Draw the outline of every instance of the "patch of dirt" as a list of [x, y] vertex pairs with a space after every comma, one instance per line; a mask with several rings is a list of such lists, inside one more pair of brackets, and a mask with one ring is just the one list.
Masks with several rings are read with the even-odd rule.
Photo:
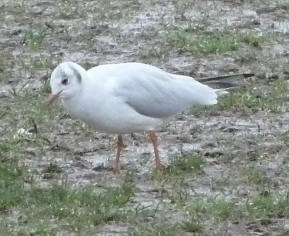
[[[5, 0], [0, 3], [1, 16], [0, 37], [0, 96], [3, 103], [8, 102], [11, 88], [18, 91], [24, 88], [40, 89], [44, 80], [48, 78], [53, 68], [61, 61], [72, 60], [88, 68], [100, 64], [134, 61], [149, 63], [171, 72], [190, 75], [196, 78], [235, 73], [252, 72], [265, 82], [271, 78], [288, 78], [289, 26], [288, 3], [280, 1], [157, 1], [128, 0], [122, 1], [110, 0], [108, 6], [102, 1], [71, 1], [65, 10], [58, 1], [44, 0], [15, 1]], [[161, 156], [166, 165], [175, 157], [194, 152], [198, 153], [203, 157], [202, 174], [185, 177], [184, 185], [189, 195], [196, 196], [208, 196], [224, 195], [241, 201], [248, 196], [255, 196], [263, 187], [279, 194], [288, 191], [289, 183], [286, 171], [289, 167], [288, 159], [289, 151], [280, 139], [280, 134], [289, 129], [289, 118], [287, 113], [277, 115], [260, 112], [249, 114], [237, 113], [228, 111], [218, 115], [197, 116], [187, 113], [177, 115], [159, 131]], [[100, 191], [111, 186], [120, 186], [127, 171], [135, 173], [136, 191], [132, 206], [140, 205], [155, 208], [160, 204], [165, 204], [171, 222], [179, 222], [184, 213], [176, 211], [169, 198], [160, 196], [161, 183], [151, 180], [154, 164], [152, 156], [152, 147], [144, 133], [124, 135], [127, 147], [121, 158], [123, 171], [120, 176], [113, 175], [111, 168], [115, 153], [115, 137], [94, 132], [67, 117], [63, 119], [57, 117], [49, 124], [53, 144], [42, 147], [45, 152], [37, 149], [27, 150], [27, 156], [23, 161], [35, 174], [35, 180], [41, 186], [48, 186], [53, 182], [65, 182], [74, 188], [87, 185], [93, 185]], [[149, 54], [145, 59], [141, 54], [149, 52], [160, 46], [162, 34], [168, 25], [184, 27], [188, 24], [201, 24], [206, 32], [217, 32], [229, 28], [239, 32], [253, 32], [264, 35], [266, 41], [259, 47], [245, 47], [233, 52], [205, 55], [195, 55], [168, 50], [165, 57], [155, 57]], [[270, 227], [259, 222], [241, 222], [228, 225], [226, 232], [219, 228], [219, 233], [226, 235], [275, 235], [273, 225], [283, 225], [278, 222], [269, 222]], [[249, 184], [243, 171], [250, 167], [259, 168], [269, 180], [268, 186], [256, 186]], [[38, 49], [29, 49], [27, 36], [32, 30], [43, 31], [45, 36]], [[103, 225], [99, 235], [124, 235], [128, 225]], [[47, 173], [47, 169], [52, 162], [58, 166], [57, 173]], [[210, 235], [215, 235], [214, 229], [209, 228], [204, 230]], [[170, 189], [165, 184], [164, 189]], [[3, 134], [5, 129], [0, 129]]]

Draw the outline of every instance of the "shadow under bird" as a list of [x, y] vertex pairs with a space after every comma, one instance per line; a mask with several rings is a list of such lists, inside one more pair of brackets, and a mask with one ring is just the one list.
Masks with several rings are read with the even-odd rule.
[[[164, 168], [161, 162], [158, 149], [158, 142], [155, 130], [159, 129], [164, 121], [173, 115], [183, 111], [188, 108], [198, 105], [213, 105], [217, 103], [218, 96], [224, 93], [226, 89], [214, 89], [187, 76], [172, 74], [153, 66], [140, 63], [128, 63], [101, 65], [86, 70], [76, 63], [70, 62], [63, 62], [55, 68], [51, 75], [50, 84], [52, 93], [46, 101], [50, 104], [54, 103], [58, 97], [62, 100], [64, 106], [72, 116], [85, 122], [99, 132], [118, 134], [116, 158], [113, 167], [115, 172], [120, 172], [120, 155], [121, 151], [124, 147], [122, 134], [129, 133], [147, 131], [154, 149], [156, 169], [160, 170]], [[226, 77], [204, 79], [204, 82], [214, 83], [214, 81], [228, 79]], [[236, 85], [231, 85], [225, 82], [226, 87], [233, 87]]]

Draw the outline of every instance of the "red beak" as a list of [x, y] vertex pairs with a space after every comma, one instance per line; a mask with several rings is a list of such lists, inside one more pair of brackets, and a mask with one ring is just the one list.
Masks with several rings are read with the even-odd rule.
[[51, 105], [56, 102], [57, 99], [63, 90], [60, 90], [58, 93], [54, 94], [50, 94], [47, 99], [46, 102], [47, 104]]

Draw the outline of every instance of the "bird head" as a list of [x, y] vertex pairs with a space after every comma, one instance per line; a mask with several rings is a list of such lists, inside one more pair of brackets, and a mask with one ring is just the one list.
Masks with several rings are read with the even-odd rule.
[[80, 91], [83, 78], [85, 71], [82, 67], [75, 63], [71, 62], [63, 62], [55, 68], [51, 75], [50, 81], [51, 91], [51, 95], [47, 98], [47, 103], [50, 104], [54, 103], [59, 97], [64, 100], [71, 98], [73, 96]]

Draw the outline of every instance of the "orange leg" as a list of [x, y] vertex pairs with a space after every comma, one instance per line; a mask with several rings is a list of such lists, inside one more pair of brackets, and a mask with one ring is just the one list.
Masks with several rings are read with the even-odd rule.
[[150, 130], [149, 135], [150, 139], [152, 142], [154, 150], [155, 158], [156, 169], [159, 170], [163, 170], [165, 168], [163, 164], [162, 164], [159, 156], [158, 145], [158, 140], [156, 135], [155, 132], [151, 131]]
[[117, 141], [117, 152], [115, 162], [113, 168], [114, 173], [120, 173], [120, 157], [121, 151], [124, 147], [125, 149], [125, 146], [123, 142], [122, 136], [119, 133]]

